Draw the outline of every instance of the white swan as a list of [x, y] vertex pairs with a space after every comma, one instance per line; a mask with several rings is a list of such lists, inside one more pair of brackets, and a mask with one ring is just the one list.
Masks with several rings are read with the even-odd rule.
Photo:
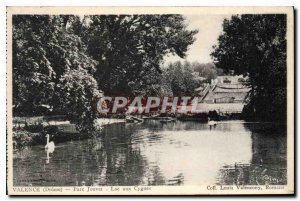
[[210, 129], [212, 129], [213, 126], [215, 128], [218, 122], [210, 119], [209, 117], [208, 119], [208, 124]]
[[208, 125], [210, 126], [214, 126], [218, 123], [216, 121], [212, 120], [208, 122]]
[[49, 138], [50, 138], [49, 134], [46, 135], [47, 140], [47, 144], [45, 146], [45, 150], [50, 153], [52, 153], [54, 151], [55, 147], [55, 145], [53, 141], [49, 142]]

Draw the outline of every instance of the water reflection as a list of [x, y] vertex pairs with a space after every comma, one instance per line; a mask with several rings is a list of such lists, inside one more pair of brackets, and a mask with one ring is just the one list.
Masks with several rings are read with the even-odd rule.
[[287, 145], [286, 130], [285, 132], [286, 125], [262, 124], [245, 124], [245, 128], [251, 133], [251, 138], [252, 144], [251, 148], [252, 152], [252, 158], [250, 163], [236, 163], [233, 165], [226, 166], [220, 170], [219, 176], [219, 180], [218, 184], [226, 184], [249, 185], [265, 185], [269, 184], [276, 185], [283, 185], [287, 184], [287, 157]]
[[64, 143], [57, 146], [51, 160], [47, 165], [41, 157], [46, 152], [39, 146], [35, 146], [14, 154], [14, 185], [19, 186], [31, 185], [35, 186], [100, 185], [186, 185], [209, 184], [260, 184], [269, 180], [274, 183], [277, 178], [279, 183], [286, 183], [286, 135], [266, 135], [266, 130], [260, 131], [264, 124], [246, 124], [240, 121], [221, 122], [214, 128], [210, 130], [209, 125], [196, 122], [171, 122], [163, 124], [158, 121], [149, 121], [139, 124], [132, 124], [120, 123], [106, 126], [102, 130], [102, 137], [87, 140]]

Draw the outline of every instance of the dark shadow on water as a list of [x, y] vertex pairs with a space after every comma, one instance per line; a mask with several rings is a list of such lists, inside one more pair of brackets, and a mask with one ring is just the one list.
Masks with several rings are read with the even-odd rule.
[[236, 164], [229, 166], [224, 166], [220, 171], [219, 175], [218, 184], [235, 185], [287, 185], [287, 149], [286, 124], [271, 124], [273, 123], [263, 124], [254, 123], [252, 124], [244, 124], [246, 129], [251, 132], [252, 146], [252, 158], [251, 163], [247, 164], [236, 163]]

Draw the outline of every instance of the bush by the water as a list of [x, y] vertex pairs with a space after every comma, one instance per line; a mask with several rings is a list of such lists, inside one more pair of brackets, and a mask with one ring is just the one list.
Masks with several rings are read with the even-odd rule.
[[29, 132], [25, 130], [17, 130], [19, 131], [14, 131], [13, 134], [13, 144], [14, 148], [17, 148], [25, 146], [31, 143], [32, 141], [33, 136], [32, 133]]
[[44, 126], [41, 124], [37, 125], [27, 125], [23, 128], [14, 130], [13, 133], [13, 139], [14, 149], [18, 149], [22, 148], [26, 146], [39, 145], [44, 145], [46, 142], [46, 134], [50, 134], [50, 139], [56, 143], [60, 143], [68, 141], [85, 139], [98, 136], [90, 133], [73, 133], [65, 132], [61, 131], [58, 127], [54, 125]]
[[43, 124], [38, 124], [36, 125], [26, 125], [24, 128], [24, 130], [34, 133], [39, 133], [37, 132], [52, 134], [59, 132], [59, 130], [57, 126], [52, 125], [46, 126], [41, 125]]

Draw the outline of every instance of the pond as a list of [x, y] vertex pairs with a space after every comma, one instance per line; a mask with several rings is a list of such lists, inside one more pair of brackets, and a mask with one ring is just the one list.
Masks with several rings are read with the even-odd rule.
[[57, 144], [53, 153], [47, 154], [43, 146], [33, 146], [14, 153], [13, 170], [14, 186], [74, 186], [133, 185], [184, 185], [231, 184], [246, 185], [281, 184], [286, 184], [287, 171], [286, 156], [287, 143], [285, 125], [277, 126], [274, 130], [274, 125], [266, 123], [246, 123], [242, 121], [226, 121], [220, 122], [214, 127], [210, 128], [208, 124], [191, 121], [160, 122], [156, 120], [148, 120], [141, 123], [117, 123], [103, 127], [101, 137], [79, 141], [74, 141]]

